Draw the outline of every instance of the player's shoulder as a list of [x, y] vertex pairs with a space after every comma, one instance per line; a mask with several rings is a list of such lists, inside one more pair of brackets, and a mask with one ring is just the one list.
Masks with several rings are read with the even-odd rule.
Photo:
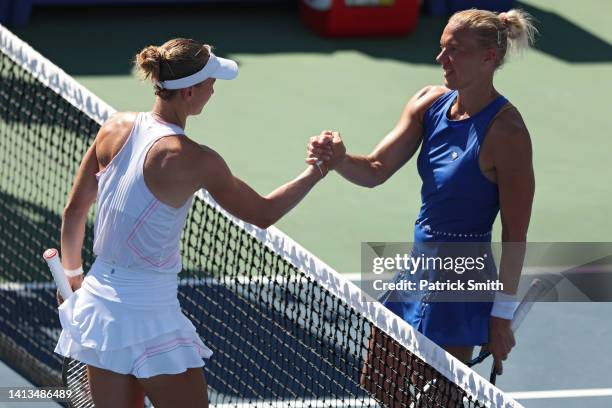
[[421, 106], [427, 108], [436, 100], [441, 96], [449, 92], [451, 90], [443, 86], [435, 85], [430, 85], [425, 87], [415, 94], [415, 101]]
[[450, 91], [449, 89], [443, 86], [433, 85], [428, 85], [414, 94], [407, 104], [406, 111], [411, 115], [422, 119], [425, 112], [439, 97]]
[[115, 136], [129, 134], [137, 117], [138, 113], [136, 112], [115, 112], [109, 116], [109, 117], [103, 124], [98, 132], [97, 141], [99, 142], [110, 137], [111, 139]]
[[123, 127], [127, 126], [131, 127], [135, 121], [138, 115], [138, 112], [115, 112], [109, 116], [109, 117], [104, 123], [102, 127], [105, 128], [112, 128]]
[[414, 95], [418, 98], [435, 98], [440, 96], [450, 91], [450, 89], [444, 86], [438, 85], [429, 85], [424, 87]]
[[171, 159], [174, 163], [174, 168], [177, 169], [176, 173], [181, 175], [186, 180], [192, 180], [197, 186], [201, 186], [202, 178], [216, 177], [224, 171], [227, 167], [226, 163], [219, 153], [207, 146], [200, 144], [193, 140], [187, 137], [182, 137], [178, 142], [181, 144], [174, 146], [178, 149], [173, 151], [181, 154], [174, 154]]
[[530, 137], [526, 126], [521, 114], [515, 106], [508, 102], [495, 117], [490, 127], [490, 133], [501, 136], [508, 136], [513, 135], [516, 137]]
[[509, 103], [502, 108], [502, 109], [496, 116], [491, 124], [488, 132], [487, 139], [491, 139], [494, 145], [502, 152], [512, 152], [518, 150], [531, 150], [531, 141], [529, 132], [518, 109]]
[[166, 148], [176, 156], [181, 158], [186, 163], [192, 163], [188, 166], [197, 167], [201, 165], [213, 163], [221, 159], [220, 155], [210, 147], [203, 145], [184, 135], [177, 137], [168, 137]]

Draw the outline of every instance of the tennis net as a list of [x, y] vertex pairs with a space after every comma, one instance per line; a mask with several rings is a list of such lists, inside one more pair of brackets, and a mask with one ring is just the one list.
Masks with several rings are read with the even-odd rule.
[[[360, 407], [473, 406], [516, 407], [520, 405], [374, 301], [365, 298], [361, 290], [274, 227], [262, 231], [225, 213], [204, 190], [194, 200], [182, 241], [184, 271], [180, 274], [179, 299], [184, 312], [193, 322], [202, 338], [215, 353], [205, 367], [210, 390], [211, 407]], [[62, 361], [53, 351], [60, 327], [56, 309], [54, 287], [40, 254], [45, 248], [58, 245], [62, 211], [78, 165], [101, 124], [114, 110], [0, 25], [0, 225], [0, 358], [38, 386], [61, 385]], [[90, 214], [83, 253], [86, 270], [92, 264], [92, 214]], [[73, 402], [73, 406], [93, 406], [87, 397]], [[78, 362], [64, 372], [82, 372], [83, 368]]]

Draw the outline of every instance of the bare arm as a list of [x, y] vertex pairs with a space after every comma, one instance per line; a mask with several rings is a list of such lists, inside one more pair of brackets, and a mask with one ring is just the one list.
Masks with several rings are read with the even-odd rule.
[[[498, 185], [502, 226], [502, 238], [503, 244], [500, 265], [499, 279], [503, 285], [503, 292], [510, 295], [516, 294], [524, 259], [526, 239], [535, 189], [535, 181], [532, 160], [532, 153], [530, 136], [517, 110], [513, 109], [502, 115], [493, 124], [490, 129], [493, 145], [493, 161]], [[497, 375], [503, 373], [502, 360], [506, 359], [511, 350], [515, 345], [515, 340], [511, 328], [511, 320], [497, 317], [491, 316], [489, 328], [489, 348], [494, 357]]]
[[[372, 188], [385, 182], [413, 156], [422, 141], [423, 131], [422, 121], [424, 112], [436, 98], [447, 90], [442, 87], [426, 87], [413, 96], [404, 109], [396, 126], [383, 138], [369, 155], [365, 156], [345, 154], [343, 150], [339, 153], [344, 157], [334, 157], [339, 162], [331, 166], [346, 179], [358, 185]], [[307, 160], [308, 163], [314, 163], [314, 159], [325, 154], [324, 146], [318, 145], [311, 140], [309, 147], [310, 156]], [[339, 150], [335, 150], [333, 154], [337, 155]]]
[[[66, 205], [63, 214], [61, 232], [61, 251], [63, 267], [68, 270], [80, 267], [82, 263], [81, 256], [81, 252], [83, 243], [88, 212], [91, 206], [95, 202], [97, 195], [97, 181], [95, 175], [98, 170], [98, 162], [96, 156], [96, 143], [94, 142], [85, 155], [81, 163]], [[79, 287], [82, 279], [82, 275], [70, 279], [71, 286], [75, 289]]]
[[502, 221], [502, 242], [504, 243], [500, 265], [500, 280], [504, 285], [504, 292], [515, 294], [518, 286], [525, 250], [524, 244], [526, 240], [535, 190], [535, 180], [532, 161], [532, 150], [530, 136], [517, 110], [512, 109], [496, 121], [491, 128], [491, 135], [495, 136], [493, 148], [493, 158], [499, 193], [501, 223]]
[[245, 221], [256, 225], [261, 228], [266, 228], [273, 224], [299, 203], [311, 189], [323, 176], [316, 167], [310, 166], [294, 179], [279, 187], [266, 196], [262, 196], [237, 177], [233, 175], [226, 163], [221, 156], [209, 148], [200, 146], [195, 153], [197, 157], [194, 162], [198, 164], [193, 172], [198, 188], [205, 188], [222, 207], [235, 216]]

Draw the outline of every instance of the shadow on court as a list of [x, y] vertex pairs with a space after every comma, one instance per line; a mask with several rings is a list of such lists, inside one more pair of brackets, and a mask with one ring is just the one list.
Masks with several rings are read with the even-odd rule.
[[[231, 282], [219, 283], [210, 273], [199, 270], [185, 270], [181, 276], [197, 276], [199, 281], [179, 285], [179, 298], [185, 312], [215, 355], [206, 365], [210, 387], [216, 391], [220, 403], [242, 399], [286, 399], [316, 397], [356, 396], [366, 398], [357, 384], [363, 362], [360, 350], [347, 346], [364, 336], [358, 344], [365, 344], [370, 327], [352, 326], [350, 331], [337, 333], [343, 318], [325, 314], [325, 307], [314, 305], [312, 310], [303, 306], [304, 296], [326, 299], [326, 295], [318, 286], [308, 289], [306, 294], [292, 290], [304, 289], [303, 285], [276, 285], [272, 288], [261, 284]], [[55, 290], [39, 253], [45, 245], [37, 240], [46, 230], [52, 235], [59, 235], [60, 216], [31, 202], [6, 193], [0, 189], [0, 212], [4, 227], [0, 231], [0, 241], [6, 251], [0, 258], [0, 330], [0, 358], [35, 385], [58, 384], [62, 358], [53, 352], [59, 333], [60, 325], [56, 308]], [[92, 228], [88, 225], [84, 249], [91, 248]], [[7, 287], [8, 283], [30, 284], [25, 287]], [[13, 358], [17, 350], [25, 357]], [[51, 286], [39, 283], [48, 282]]]
[[43, 231], [59, 236], [60, 217], [55, 213], [33, 203], [16, 197], [0, 188], [0, 242], [2, 249], [0, 256], [0, 358], [31, 383], [48, 386], [58, 386], [62, 360], [53, 351], [60, 327], [56, 307], [55, 290], [36, 285], [19, 290], [4, 285], [9, 284], [27, 284], [31, 282], [49, 282], [51, 278], [40, 255], [45, 246], [40, 241]]
[[536, 20], [536, 24], [540, 32], [535, 47], [542, 52], [570, 63], [603, 63], [612, 62], [612, 45], [578, 25], [558, 14], [524, 3], [518, 2], [517, 6], [529, 12]]
[[[296, 4], [256, 5], [208, 5], [106, 7], [78, 6], [56, 7], [35, 7], [31, 23], [26, 27], [14, 31], [36, 48], [45, 50], [45, 55], [72, 75], [127, 75], [132, 67], [131, 61], [138, 50], [149, 44], [159, 44], [173, 37], [181, 36], [199, 39], [216, 45], [220, 55], [243, 54], [309, 53], [330, 54], [340, 51], [357, 51], [372, 57], [426, 65], [437, 65], [434, 59], [439, 49], [439, 38], [447, 18], [421, 16], [417, 29], [412, 33], [403, 37], [329, 39], [318, 36], [306, 28], [300, 19]], [[545, 53], [571, 63], [612, 62], [612, 45], [562, 16], [519, 1], [516, 5], [530, 12], [536, 18], [540, 33], [535, 47]], [[87, 24], [87, 35], [79, 35], [84, 29]]]
[[[128, 75], [132, 66], [131, 62], [137, 51], [149, 44], [160, 44], [171, 38], [179, 36], [198, 39], [217, 46], [219, 55], [238, 54], [319, 53], [332, 54], [339, 51], [358, 51], [373, 57], [420, 64], [437, 65], [435, 57], [439, 49], [439, 38], [445, 23], [445, 18], [422, 17], [416, 31], [406, 36], [382, 38], [342, 39], [326, 39], [315, 34], [304, 26], [295, 5], [278, 5], [274, 7], [264, 5], [182, 6], [133, 7], [35, 7], [32, 20], [28, 26], [14, 30], [16, 34], [29, 43], [36, 49], [44, 50], [45, 56], [72, 75]], [[87, 35], [77, 35], [84, 30], [87, 24]]]

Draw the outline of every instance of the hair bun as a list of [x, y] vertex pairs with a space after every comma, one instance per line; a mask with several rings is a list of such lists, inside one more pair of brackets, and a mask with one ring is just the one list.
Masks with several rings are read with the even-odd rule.
[[136, 59], [136, 63], [141, 74], [145, 79], [149, 77], [156, 81], [160, 80], [159, 79], [160, 69], [160, 65], [163, 59], [163, 56], [160, 47], [154, 46], [146, 46], [141, 52], [137, 54]]
[[499, 13], [498, 17], [502, 23], [503, 24], [506, 26], [507, 26], [510, 24], [510, 20], [508, 15], [504, 12], [500, 13]]
[[509, 49], [510, 53], [515, 54], [527, 49], [533, 44], [537, 33], [537, 29], [534, 24], [532, 16], [526, 12], [520, 9], [512, 9], [507, 12], [503, 12], [498, 15], [499, 20], [503, 24], [507, 31]]
[[199, 71], [205, 66], [210, 54], [211, 46], [191, 39], [183, 38], [175, 38], [167, 41], [160, 46], [150, 45], [144, 48], [135, 55], [134, 60], [134, 64], [141, 79], [145, 80], [150, 79], [153, 83], [155, 91], [155, 95], [163, 99], [169, 100], [177, 94], [176, 90], [162, 89], [159, 83], [166, 80], [173, 80], [191, 75]]

